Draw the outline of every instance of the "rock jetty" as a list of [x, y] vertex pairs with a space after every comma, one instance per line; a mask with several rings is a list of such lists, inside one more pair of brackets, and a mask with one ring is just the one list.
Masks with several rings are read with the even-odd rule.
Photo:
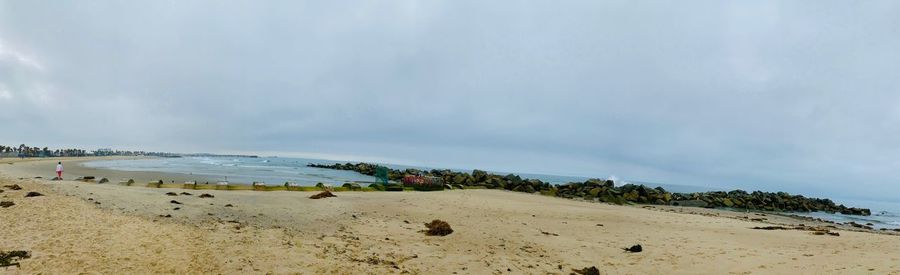
[[[866, 216], [872, 215], [870, 209], [850, 207], [839, 205], [828, 199], [812, 198], [780, 192], [764, 192], [760, 191], [748, 192], [742, 190], [687, 193], [671, 193], [660, 187], [653, 188], [642, 185], [627, 184], [616, 187], [613, 180], [591, 179], [581, 182], [572, 182], [565, 184], [553, 184], [536, 179], [524, 179], [515, 174], [499, 175], [476, 169], [470, 173], [435, 169], [428, 171], [413, 169], [398, 170], [388, 168], [388, 178], [392, 181], [398, 181], [407, 176], [425, 176], [441, 178], [446, 186], [453, 188], [476, 188], [499, 189], [528, 193], [540, 193], [544, 195], [617, 204], [649, 204], [715, 208], [717, 207], [739, 209], [785, 212], [822, 212]], [[307, 167], [353, 171], [374, 177], [376, 165], [365, 163], [338, 163], [336, 164], [308, 164]]]

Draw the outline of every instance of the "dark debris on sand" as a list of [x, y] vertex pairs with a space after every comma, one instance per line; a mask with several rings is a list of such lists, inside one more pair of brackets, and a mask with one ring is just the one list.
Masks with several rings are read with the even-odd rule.
[[182, 203], [175, 200], [171, 200], [170, 203], [175, 204], [180, 204], [178, 205], [182, 204]]
[[7, 208], [15, 205], [16, 204], [11, 201], [4, 201], [0, 202], [0, 207], [5, 208]]
[[549, 232], [541, 231], [542, 234], [550, 236], [558, 236], [560, 235], [555, 233]]
[[447, 222], [440, 220], [436, 219], [429, 223], [425, 223], [425, 226], [429, 229], [425, 231], [426, 235], [433, 236], [445, 236], [453, 233], [453, 229], [451, 227]]
[[642, 252], [643, 250], [641, 245], [639, 244], [626, 248], [622, 248], [627, 252], [636, 253]]
[[36, 192], [29, 192], [24, 196], [27, 197], [33, 197], [44, 196], [43, 194]]
[[214, 198], [214, 196], [206, 193], [202, 194], [198, 197], [201, 198]]
[[782, 226], [764, 226], [762, 227], [754, 227], [751, 229], [762, 230], [789, 230], [794, 229]]
[[811, 231], [813, 235], [822, 235], [837, 236], [841, 235], [837, 232], [830, 231], [828, 228], [799, 225], [794, 227], [776, 226], [772, 226], [754, 227], [750, 229], [759, 230], [794, 230], [807, 231]]
[[0, 267], [19, 266], [18, 260], [27, 259], [31, 257], [30, 253], [27, 251], [10, 251], [8, 252], [0, 251]]
[[171, 196], [178, 196], [178, 194], [174, 192], [167, 192], [166, 195]]
[[12, 190], [20, 190], [22, 189], [19, 185], [15, 184], [11, 185], [4, 185], [4, 187], [9, 189]]
[[588, 267], [581, 269], [573, 269], [572, 271], [575, 273], [583, 275], [598, 275], [600, 274], [599, 269], [595, 266], [590, 266], [592, 267]]
[[180, 195], [191, 196], [192, 196], [192, 194], [187, 192], [183, 192], [181, 193], [180, 194]]
[[310, 199], [319, 199], [331, 197], [338, 197], [329, 191], [324, 191], [310, 197]]

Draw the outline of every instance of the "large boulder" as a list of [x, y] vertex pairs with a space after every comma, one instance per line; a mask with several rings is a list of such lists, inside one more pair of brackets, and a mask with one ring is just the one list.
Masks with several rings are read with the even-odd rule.
[[404, 170], [404, 175], [409, 175], [420, 176], [422, 175], [422, 171], [417, 169], [411, 168]]
[[488, 173], [484, 171], [475, 169], [477, 170], [473, 170], [472, 175], [474, 179], [475, 182], [484, 182], [488, 180]]
[[702, 200], [681, 200], [679, 201], [674, 201], [673, 200], [672, 205], [678, 206], [693, 207], [707, 207], [708, 203]]
[[452, 180], [453, 185], [454, 184], [465, 185], [467, 177], [465, 175], [460, 173], [460, 174], [455, 175]]
[[623, 198], [628, 201], [638, 201], [638, 199], [640, 196], [639, 192], [636, 190], [632, 190], [628, 192], [623, 194]]
[[536, 192], [535, 188], [530, 185], [525, 184], [521, 185], [524, 186], [524, 191], [522, 192], [529, 193], [534, 193]]
[[611, 192], [607, 192], [605, 193], [604, 193], [599, 196], [599, 200], [604, 202], [622, 205], [627, 203], [626, 201], [621, 195], [615, 194]]
[[729, 208], [734, 206], [735, 205], [732, 200], [728, 198], [725, 198], [722, 200], [722, 204], [726, 207], [730, 207]]
[[613, 188], [614, 186], [613, 182], [608, 180], [596, 179], [590, 179], [586, 181], [585, 180], [584, 185], [588, 186], [599, 187]]

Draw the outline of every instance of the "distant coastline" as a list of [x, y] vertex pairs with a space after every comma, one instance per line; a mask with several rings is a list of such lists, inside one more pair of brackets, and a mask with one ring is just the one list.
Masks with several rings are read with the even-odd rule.
[[33, 158], [56, 157], [84, 157], [107, 156], [146, 156], [175, 158], [182, 157], [230, 157], [259, 158], [255, 155], [225, 154], [199, 153], [182, 153], [160, 152], [143, 151], [117, 150], [106, 148], [91, 150], [72, 148], [68, 148], [64, 149], [34, 146], [23, 144], [17, 146], [10, 146], [0, 145], [0, 158]]

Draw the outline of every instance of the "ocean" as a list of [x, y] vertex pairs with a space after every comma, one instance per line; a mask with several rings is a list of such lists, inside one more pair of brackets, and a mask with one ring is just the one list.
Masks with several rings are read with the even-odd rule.
[[[130, 160], [104, 160], [87, 162], [82, 165], [89, 167], [127, 171], [144, 171], [177, 173], [199, 175], [209, 178], [237, 183], [265, 182], [269, 184], [280, 184], [286, 182], [293, 182], [306, 186], [313, 186], [319, 182], [340, 185], [347, 182], [375, 182], [376, 178], [351, 171], [344, 171], [306, 167], [309, 163], [324, 164], [344, 163], [348, 161], [338, 161], [317, 159], [270, 157], [260, 158], [206, 157], [184, 157], [182, 158], [154, 158]], [[872, 223], [875, 228], [900, 228], [900, 203], [892, 202], [829, 198], [837, 203], [849, 206], [868, 208], [872, 210], [872, 216], [865, 217], [817, 212], [794, 214], [839, 222], [853, 221], [861, 224]], [[584, 177], [521, 173], [514, 173], [524, 178], [537, 179], [555, 184], [562, 184], [570, 182], [582, 182], [589, 178]], [[714, 191], [717, 189], [705, 187], [652, 183], [629, 181], [634, 184], [642, 184], [652, 187], [660, 186], [671, 192], [697, 192]], [[423, 170], [429, 170], [433, 168], [401, 165], [383, 164], [394, 169], [413, 168]], [[504, 175], [510, 172], [487, 171], [492, 173]], [[628, 180], [617, 180], [616, 185], [624, 184]], [[450, 169], [461, 172], [471, 172], [470, 170]]]

